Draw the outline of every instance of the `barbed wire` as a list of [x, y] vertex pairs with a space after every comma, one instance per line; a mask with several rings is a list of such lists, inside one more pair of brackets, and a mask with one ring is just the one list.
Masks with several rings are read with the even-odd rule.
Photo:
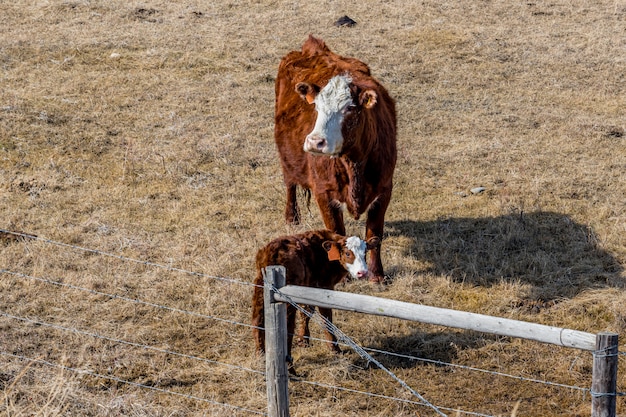
[[212, 364], [221, 365], [233, 369], [242, 370], [248, 372], [264, 375], [264, 372], [227, 363], [199, 357], [178, 352], [138, 343], [110, 337], [77, 329], [41, 321], [41, 320], [17, 316], [11, 314], [4, 311], [0, 311], [0, 315], [9, 318], [33, 324], [44, 327], [53, 328], [59, 330], [66, 331], [107, 341], [154, 351], [184, 358]]
[[76, 290], [88, 292], [92, 294], [125, 301], [160, 309], [178, 313], [185, 314], [201, 318], [214, 320], [236, 325], [252, 328], [256, 327], [253, 325], [232, 320], [204, 314], [182, 309], [166, 306], [155, 303], [118, 295], [95, 290], [45, 278], [37, 277], [18, 272], [11, 271], [7, 269], [0, 269], [0, 274], [7, 274], [38, 281], [44, 283]]
[[229, 283], [251, 286], [256, 286], [255, 284], [238, 279], [214, 276], [198, 272], [191, 271], [154, 262], [136, 259], [96, 249], [87, 248], [66, 243], [60, 242], [30, 234], [12, 231], [0, 228], [0, 232], [24, 238], [25, 239], [34, 240], [61, 247], [69, 248], [85, 252], [92, 253], [113, 258], [124, 261], [167, 270], [173, 272], [177, 272], [199, 277], [212, 279]]
[[[146, 349], [199, 361], [215, 364], [258, 374], [265, 376], [265, 372], [217, 361], [207, 359], [155, 347], [127, 341], [80, 330], [78, 329], [62, 326], [24, 317], [17, 316], [4, 312], [0, 311], [0, 315], [10, 319], [26, 322], [40, 326], [47, 327], [109, 341], [122, 344]], [[374, 398], [378, 398], [415, 405], [425, 405], [424, 403], [391, 396], [364, 391], [312, 381], [308, 381], [294, 376], [291, 380], [305, 384], [339, 391], [346, 392], [368, 396]], [[493, 417], [495, 416], [462, 410], [444, 407], [438, 407], [443, 410], [473, 415], [479, 417]], [[87, 373], [77, 368], [73, 368], [65, 367], [65, 369], [75, 371], [81, 373]], [[1, 355], [22, 357], [11, 353], [0, 351]], [[143, 385], [128, 381], [129, 384], [141, 387]], [[117, 377], [104, 376], [110, 379], [118, 380]], [[100, 374], [94, 373], [94, 376], [100, 376]], [[57, 367], [57, 364], [48, 363]], [[175, 392], [170, 392], [174, 394], [180, 394]], [[26, 359], [33, 359], [24, 357]]]
[[[4, 269], [0, 269], [0, 274], [4, 273], [21, 277], [37, 281], [48, 284], [59, 286], [103, 296], [113, 299], [118, 299], [178, 313], [192, 315], [197, 317], [219, 321], [234, 325], [263, 330], [265, 329], [253, 325], [232, 320], [181, 309], [174, 308], [154, 303], [128, 297], [103, 292], [53, 280], [29, 275]], [[396, 357], [462, 369], [479, 372], [530, 382], [586, 392], [590, 392], [590, 389], [576, 386], [567, 385], [549, 381], [535, 379], [489, 370], [478, 368], [436, 360], [424, 358], [377, 349], [364, 347], [364, 350]], [[306, 336], [310, 340], [325, 342], [325, 340], [310, 336]], [[350, 345], [344, 344], [346, 347]]]
[[[502, 372], [489, 370], [458, 364], [432, 359], [425, 358], [412, 355], [398, 353], [367, 347], [363, 347], [364, 350], [371, 352], [404, 359], [428, 363], [435, 365], [456, 368], [471, 371], [484, 373], [497, 376], [511, 378], [525, 382], [529, 382], [541, 384], [586, 392], [591, 391], [587, 388], [586, 388], [542, 380], [504, 373]], [[327, 340], [310, 336], [304, 336], [304, 338], [314, 341], [326, 343]], [[343, 346], [347, 347], [349, 346], [341, 342], [336, 342]]]
[[[0, 229], [0, 231], [28, 239], [34, 239], [45, 243], [114, 258], [126, 262], [130, 262], [163, 269], [170, 271], [222, 281], [227, 283], [254, 286], [258, 285], [238, 279], [214, 276], [148, 261], [140, 260], [99, 250], [64, 243], [27, 234]], [[35, 280], [48, 284], [55, 285], [121, 300], [199, 317], [252, 328], [259, 328], [252, 325], [186, 310], [161, 305], [137, 299], [114, 294], [110, 294], [49, 279], [35, 277], [25, 274], [4, 269], [0, 269], [0, 273], [4, 273]], [[408, 359], [480, 372], [558, 387], [577, 390], [591, 393], [590, 389], [517, 376], [463, 365], [448, 363], [441, 361], [400, 354], [371, 348], [363, 348], [357, 345], [372, 361], [364, 357], [368, 362], [376, 363], [375, 359], [364, 351], [369, 351]], [[61, 326], [45, 324], [60, 330], [70, 331], [119, 343], [160, 351], [165, 353], [227, 366], [232, 365], [175, 352], [129, 342]], [[389, 399], [407, 403], [434, 406], [426, 401], [423, 403], [345, 388], [308, 381], [299, 380], [299, 382], [340, 390]], [[489, 415], [458, 410], [438, 406], [438, 409], [478, 416], [491, 417]], [[3, 316], [19, 320], [29, 321], [30, 319], [23, 318], [0, 312]], [[113, 377], [93, 373], [93, 376], [117, 380]], [[238, 367], [243, 370], [263, 374], [262, 372], [246, 368]], [[142, 385], [133, 382], [120, 380], [119, 382], [140, 386]], [[347, 346], [352, 346], [344, 341], [340, 336], [340, 344]], [[252, 410], [243, 409], [241, 410], [266, 415]], [[198, 398], [198, 400], [216, 403], [211, 400]], [[619, 351], [617, 355], [624, 356], [626, 352]], [[617, 393], [612, 395], [624, 396], [626, 393]], [[82, 370], [76, 368], [76, 372], [87, 373]], [[64, 366], [55, 363], [50, 366]], [[156, 388], [159, 391], [167, 392], [169, 391]], [[322, 322], [322, 326], [328, 327], [328, 325]], [[312, 340], [324, 340], [308, 337]], [[178, 395], [185, 395], [175, 392], [171, 393]], [[154, 387], [146, 386], [146, 388], [155, 389]], [[47, 362], [34, 359], [32, 361]], [[72, 368], [64, 367], [64, 368], [72, 371]], [[8, 355], [18, 357], [18, 355], [8, 354]], [[227, 404], [225, 406], [238, 408]], [[437, 412], [437, 407], [433, 408]], [[442, 415], [446, 415], [438, 411]]]
[[37, 363], [77, 373], [99, 378], [105, 379], [124, 384], [176, 396], [223, 407], [254, 414], [267, 416], [267, 413], [242, 407], [216, 401], [200, 397], [194, 395], [181, 393], [131, 381], [125, 380], [121, 378], [110, 375], [106, 375], [88, 370], [71, 367], [36, 358], [33, 358], [4, 351], [0, 351], [1, 355], [12, 357], [33, 363]]
[[[425, 404], [422, 402], [405, 399], [379, 394], [343, 387], [338, 387], [328, 384], [313, 381], [309, 381], [296, 377], [290, 377], [290, 381], [293, 381], [328, 389], [336, 389], [352, 393], [365, 395], [376, 398], [391, 400], [407, 404], [424, 406]], [[480, 417], [495, 417], [493, 415], [467, 411], [459, 409], [455, 409], [446, 407], [438, 406], [439, 409], [442, 410], [470, 415]]]
[[[166, 306], [137, 299], [108, 293], [53, 280], [29, 275], [4, 269], [0, 269], [0, 274], [4, 273], [45, 283], [91, 293], [95, 295], [99, 295], [114, 299], [119, 299], [125, 301], [144, 305], [170, 311], [223, 322], [230, 324], [251, 328], [264, 329], [253, 325], [232, 320], [181, 309]], [[373, 352], [406, 359], [413, 360], [445, 366], [490, 374], [524, 381], [538, 383], [558, 387], [577, 390], [590, 393], [590, 389], [581, 387], [557, 383], [549, 381], [535, 379], [488, 370], [436, 360], [424, 358], [371, 348], [364, 347], [365, 350]], [[325, 340], [308, 336], [307, 339], [325, 342]], [[626, 352], [619, 352], [623, 356]], [[344, 346], [350, 346], [345, 343]]]
[[[165, 349], [158, 348], [134, 342], [131, 342], [77, 329], [41, 321], [41, 320], [17, 316], [6, 312], [0, 311], [0, 315], [13, 319], [37, 325], [75, 333], [117, 343], [159, 352], [185, 358], [228, 367], [258, 374], [265, 375], [264, 372], [252, 369], [199, 357]], [[404, 358], [460, 368], [513, 378], [525, 381], [535, 382], [565, 388], [586, 391], [591, 391], [584, 388], [555, 383], [549, 381], [535, 380], [508, 374], [439, 361], [370, 348], [363, 348], [364, 350]], [[293, 378], [293, 380], [306, 384], [342, 391], [355, 393], [377, 398], [382, 398], [410, 404], [425, 405], [423, 403], [395, 397], [338, 386], [303, 380], [299, 378]], [[438, 409], [454, 412], [461, 412], [465, 414], [481, 417], [490, 417], [490, 415], [439, 406]], [[325, 340], [312, 337], [307, 337], [311, 340], [326, 342]], [[350, 345], [340, 342], [343, 346], [349, 347]], [[239, 324], [248, 326], [244, 323], [236, 323]], [[26, 274], [19, 274], [17, 275], [23, 276]], [[43, 282], [50, 282], [48, 279]], [[319, 317], [319, 313], [315, 314]]]

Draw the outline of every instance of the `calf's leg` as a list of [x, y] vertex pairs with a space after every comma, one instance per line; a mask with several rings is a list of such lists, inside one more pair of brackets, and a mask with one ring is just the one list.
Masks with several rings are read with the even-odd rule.
[[263, 328], [264, 328], [264, 300], [263, 287], [254, 287], [252, 303], [253, 312], [252, 317], [252, 326], [256, 326], [252, 330], [254, 342], [255, 342], [255, 349], [258, 354], [264, 353], [265, 349], [265, 336]]
[[[296, 334], [297, 338], [297, 342], [298, 346], [307, 347], [310, 345], [310, 331], [309, 326], [310, 316], [298, 310], [298, 325]], [[314, 312], [314, 307], [305, 305], [300, 306], [311, 314], [315, 313]]]
[[[336, 353], [341, 353], [341, 350], [337, 344], [337, 340], [334, 334], [330, 330], [329, 326], [325, 326], [325, 337], [327, 341], [327, 344], [330, 350]], [[319, 311], [321, 316], [325, 318], [327, 322], [332, 324], [332, 309], [319, 307]]]
[[296, 312], [297, 311], [295, 307], [291, 305], [287, 305], [287, 357], [286, 359], [288, 367], [288, 372], [293, 375], [297, 375], [294, 365], [293, 366], [292, 349], [293, 337], [295, 328]]

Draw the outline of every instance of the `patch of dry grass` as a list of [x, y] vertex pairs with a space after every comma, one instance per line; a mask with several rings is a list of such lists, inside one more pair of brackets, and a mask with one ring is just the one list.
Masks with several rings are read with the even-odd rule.
[[[349, 283], [343, 290], [590, 331], [625, 331], [626, 200], [625, 91], [626, 6], [619, 2], [435, 2], [361, 2], [358, 8], [347, 2], [181, 2], [18, 1], [0, 5], [0, 227], [204, 274], [196, 276], [65, 248], [39, 241], [0, 242], [1, 268], [92, 290], [88, 292], [7, 274], [0, 275], [0, 309], [4, 312], [110, 338], [105, 339], [0, 317], [0, 351], [118, 377], [134, 383], [262, 411], [266, 408], [262, 375], [162, 353], [164, 349], [263, 371], [263, 363], [252, 354], [250, 331], [245, 327], [102, 295], [111, 294], [244, 323], [249, 322], [251, 287], [212, 280], [208, 275], [252, 281], [256, 249], [276, 235], [322, 226], [315, 206], [299, 229], [284, 226], [282, 178], [273, 142], [273, 82], [279, 59], [313, 33], [323, 38], [335, 52], [364, 59], [397, 100], [399, 119], [399, 158], [382, 254], [391, 284], [382, 292], [364, 283]], [[591, 356], [582, 352], [475, 333], [337, 311], [336, 325], [365, 346], [582, 387], [590, 386]], [[141, 416], [242, 415], [242, 411], [4, 356], [0, 360], [1, 411], [6, 415]], [[590, 397], [573, 391], [381, 355], [382, 362], [435, 405], [497, 415], [589, 416]], [[367, 368], [353, 353], [334, 357], [316, 342], [311, 348], [293, 351], [299, 368], [307, 380], [411, 399], [381, 371]], [[298, 383], [290, 384], [292, 415], [402, 416], [431, 414], [425, 408]], [[353, 28], [334, 28], [333, 21], [346, 13], [359, 23]], [[348, 220], [348, 230], [363, 234], [363, 221]], [[115, 342], [110, 339], [154, 346], [161, 351]], [[477, 196], [468, 191], [478, 185], [487, 189]], [[626, 386], [622, 365], [618, 388]], [[620, 397], [617, 411], [623, 413], [626, 405]]]

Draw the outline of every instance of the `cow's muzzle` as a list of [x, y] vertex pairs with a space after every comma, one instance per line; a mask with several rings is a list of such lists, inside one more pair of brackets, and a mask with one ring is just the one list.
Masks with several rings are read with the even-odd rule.
[[313, 136], [310, 135], [306, 137], [304, 145], [304, 151], [308, 152], [319, 153], [328, 153], [328, 143], [326, 138], [315, 135]]

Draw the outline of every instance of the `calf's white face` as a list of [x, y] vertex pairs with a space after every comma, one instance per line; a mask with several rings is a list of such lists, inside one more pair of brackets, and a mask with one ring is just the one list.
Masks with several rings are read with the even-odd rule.
[[367, 247], [366, 242], [355, 236], [351, 236], [346, 241], [346, 249], [352, 251], [354, 262], [350, 263], [345, 263], [345, 267], [353, 278], [357, 279], [361, 279], [367, 276], [368, 272], [367, 264], [365, 258]]
[[341, 75], [331, 78], [326, 86], [318, 92], [314, 100], [315, 108], [317, 112], [317, 116], [314, 128], [306, 137], [303, 148], [305, 152], [319, 153], [324, 154], [335, 155], [340, 153], [342, 149], [344, 139], [342, 133], [342, 125], [346, 111], [353, 103], [350, 88], [351, 78], [344, 75]]

